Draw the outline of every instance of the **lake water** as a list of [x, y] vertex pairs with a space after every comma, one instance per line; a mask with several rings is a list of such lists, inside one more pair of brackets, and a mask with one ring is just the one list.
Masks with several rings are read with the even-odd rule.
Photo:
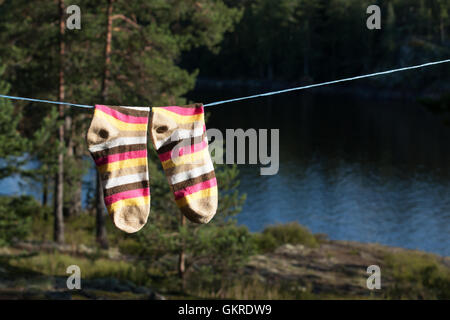
[[[242, 212], [237, 216], [238, 223], [247, 225], [252, 231], [259, 231], [271, 224], [297, 221], [315, 233], [326, 233], [332, 239], [372, 242], [433, 252], [446, 256], [450, 255], [450, 128], [444, 126], [439, 118], [431, 114], [419, 105], [411, 102], [391, 102], [358, 98], [347, 95], [325, 95], [303, 92], [269, 97], [210, 107], [211, 113], [207, 126], [221, 129], [232, 128], [280, 128], [280, 165], [278, 175], [260, 176], [260, 165], [241, 165], [241, 191], [248, 195]], [[190, 99], [205, 102], [245, 95], [245, 92], [235, 93], [210, 91], [206, 94], [194, 93]]]
[[[409, 102], [389, 102], [381, 100], [368, 100], [346, 95], [324, 95], [302, 92], [239, 102], [207, 108], [211, 112], [207, 128], [280, 129], [280, 165], [278, 175], [260, 176], [260, 165], [240, 165], [241, 179], [240, 191], [247, 194], [247, 200], [237, 220], [253, 231], [259, 231], [271, 224], [297, 221], [315, 233], [325, 233], [332, 239], [372, 242], [427, 251], [450, 256], [450, 128], [443, 126], [439, 118], [429, 113], [419, 105]], [[26, 182], [21, 186], [17, 178], [9, 178], [0, 182], [1, 194], [33, 193], [39, 198], [39, 187]], [[193, 92], [190, 97], [194, 101], [205, 102], [244, 95], [248, 92], [210, 91], [206, 93]], [[95, 175], [93, 171], [85, 177], [87, 184]], [[82, 197], [86, 199], [86, 189]]]

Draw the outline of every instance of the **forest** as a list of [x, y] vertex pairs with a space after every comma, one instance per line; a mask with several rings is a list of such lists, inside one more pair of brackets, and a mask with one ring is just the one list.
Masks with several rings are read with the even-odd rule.
[[[219, 82], [263, 88], [314, 83], [448, 58], [450, 54], [450, 2], [446, 0], [154, 0], [53, 1], [0, 0], [0, 94], [91, 105], [95, 104], [141, 106], [179, 105], [194, 102], [187, 98], [192, 91]], [[298, 223], [269, 226], [262, 232], [252, 232], [234, 218], [242, 209], [247, 197], [240, 189], [240, 174], [238, 165], [215, 165], [220, 194], [218, 214], [210, 224], [201, 226], [186, 221], [175, 205], [155, 150], [148, 145], [152, 200], [149, 224], [136, 234], [126, 234], [115, 228], [107, 215], [95, 170], [86, 145], [86, 134], [91, 118], [91, 109], [0, 99], [0, 180], [20, 177], [22, 193], [16, 195], [0, 189], [0, 297], [90, 298], [103, 297], [120, 299], [164, 296], [168, 298], [229, 298], [298, 299], [343, 297], [448, 299], [450, 295], [450, 271], [441, 258], [422, 252], [402, 252], [399, 256], [380, 246], [367, 249], [392, 268], [387, 282], [392, 284], [388, 290], [378, 293], [315, 287], [306, 282], [297, 287], [282, 277], [267, 278], [251, 271], [257, 268], [254, 256], [289, 256], [289, 245], [303, 246], [309, 250], [333, 245], [325, 235], [313, 233]], [[358, 82], [358, 86], [371, 91], [404, 92], [449, 124], [450, 100], [449, 64], [414, 77], [400, 74]], [[77, 296], [55, 288], [66, 275], [66, 267], [73, 264], [81, 266], [88, 288]], [[378, 4], [382, 13], [380, 30], [367, 30], [367, 6]], [[81, 29], [66, 28], [67, 7], [74, 4], [81, 8]], [[348, 247], [348, 257], [363, 248]], [[31, 286], [23, 283], [25, 276], [36, 280]]]

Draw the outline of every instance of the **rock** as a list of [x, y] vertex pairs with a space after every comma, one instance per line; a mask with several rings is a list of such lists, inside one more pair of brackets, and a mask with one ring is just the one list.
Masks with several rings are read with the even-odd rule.
[[[366, 271], [368, 266], [375, 264], [382, 265], [385, 253], [403, 249], [386, 247], [376, 244], [367, 244], [344, 241], [329, 241], [316, 248], [307, 248], [302, 245], [296, 245], [286, 244], [267, 254], [253, 256], [244, 269], [245, 274], [265, 278], [268, 283], [284, 284], [296, 292], [304, 292], [308, 290], [317, 294], [333, 294], [339, 296], [367, 296], [374, 292], [367, 289], [366, 282], [368, 276]], [[392, 285], [389, 278], [383, 277], [383, 283], [385, 287]]]
[[117, 259], [121, 257], [121, 254], [118, 248], [110, 248], [108, 251], [108, 258], [111, 259]]
[[88, 247], [83, 244], [81, 244], [80, 246], [79, 244], [77, 251], [79, 252], [77, 253], [84, 254], [92, 254], [96, 251], [93, 249]]
[[305, 250], [305, 246], [301, 244], [296, 245], [286, 244], [285, 244], [275, 250], [276, 255], [277, 254], [286, 255], [296, 255], [300, 254]]

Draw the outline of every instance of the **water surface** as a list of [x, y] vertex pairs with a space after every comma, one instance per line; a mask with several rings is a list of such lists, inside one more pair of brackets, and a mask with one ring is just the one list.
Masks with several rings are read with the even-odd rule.
[[[242, 212], [237, 217], [238, 223], [247, 225], [252, 231], [259, 231], [271, 224], [297, 221], [316, 233], [326, 233], [332, 239], [372, 242], [433, 252], [446, 256], [450, 255], [450, 150], [450, 128], [444, 126], [439, 118], [433, 115], [416, 103], [400, 101], [369, 100], [347, 95], [323, 95], [304, 92], [245, 101], [207, 108], [212, 111], [207, 126], [223, 130], [227, 128], [280, 128], [280, 168], [278, 174], [273, 176], [259, 176], [259, 165], [241, 165], [241, 191], [248, 195]], [[207, 93], [195, 92], [192, 96], [193, 100], [206, 102], [246, 94], [242, 92], [233, 93], [208, 91]]]

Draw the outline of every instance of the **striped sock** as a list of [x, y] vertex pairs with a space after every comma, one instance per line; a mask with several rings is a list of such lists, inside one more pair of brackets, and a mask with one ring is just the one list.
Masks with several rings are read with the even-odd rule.
[[123, 231], [130, 233], [140, 230], [146, 223], [150, 210], [150, 195], [147, 159], [147, 131], [149, 111], [149, 107], [131, 107], [96, 105], [94, 115], [87, 134], [87, 140], [88, 148], [96, 164], [103, 187], [105, 205], [116, 226]]
[[217, 182], [215, 176], [214, 169], [208, 149], [208, 140], [206, 136], [206, 129], [204, 119], [203, 104], [195, 104], [186, 106], [152, 107], [151, 130], [151, 137], [174, 195], [176, 203], [186, 217], [195, 223], [208, 223], [216, 213], [218, 202]]

